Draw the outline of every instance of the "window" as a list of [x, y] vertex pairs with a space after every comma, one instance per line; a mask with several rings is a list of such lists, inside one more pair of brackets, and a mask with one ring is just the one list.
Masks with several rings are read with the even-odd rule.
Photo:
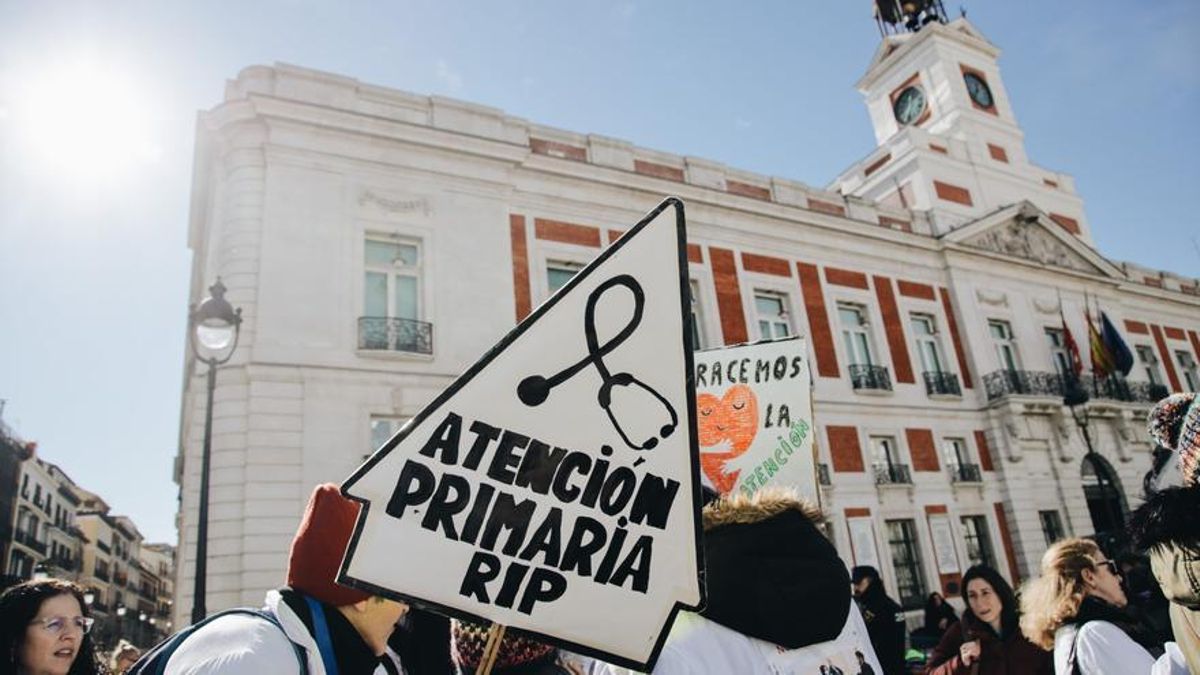
[[1001, 369], [1009, 371], [1019, 371], [1020, 367], [1017, 350], [1010, 324], [1006, 321], [996, 320], [988, 320], [989, 332], [993, 342]]
[[924, 606], [926, 592], [916, 535], [914, 521], [910, 519], [886, 521], [890, 550], [897, 583], [897, 591], [901, 605], [907, 610]]
[[930, 373], [941, 373], [945, 371], [942, 360], [940, 346], [938, 340], [935, 320], [932, 315], [914, 314], [910, 318], [910, 325], [916, 340], [918, 353], [923, 370]]
[[982, 564], [993, 568], [997, 567], [988, 529], [986, 516], [963, 516], [961, 520], [969, 565], [977, 565]]
[[26, 499], [30, 498], [29, 497], [28, 486], [29, 480], [29, 476], [27, 473], [22, 476], [21, 496]]
[[843, 343], [849, 365], [873, 366], [871, 345], [865, 308], [859, 305], [839, 304], [838, 311], [842, 332]]
[[1186, 386], [1185, 391], [1195, 392], [1200, 389], [1200, 377], [1197, 373], [1197, 365], [1191, 353], [1181, 350], [1176, 352], [1176, 358], [1185, 381]]
[[383, 446], [403, 425], [406, 419], [397, 417], [375, 417], [373, 416], [370, 421], [370, 447], [366, 456], [369, 456]]
[[1064, 378], [1068, 378], [1073, 376], [1070, 357], [1067, 351], [1063, 330], [1056, 328], [1046, 328], [1045, 332], [1049, 345], [1053, 363], [1057, 373]]
[[700, 290], [699, 283], [694, 279], [689, 281], [691, 323], [692, 339], [693, 349], [697, 350], [705, 348], [707, 344], [704, 338], [705, 334], [703, 323], [703, 308], [700, 299]]
[[1047, 546], [1054, 544], [1065, 536], [1058, 511], [1054, 510], [1039, 511], [1039, 518]]
[[1143, 365], [1147, 380], [1151, 384], [1158, 385], [1162, 385], [1162, 379], [1158, 369], [1158, 361], [1155, 355], [1152, 347], [1145, 345], [1137, 345], [1136, 350], [1139, 360]]
[[367, 239], [364, 248], [365, 289], [364, 304], [364, 315], [371, 317], [385, 317], [415, 320], [420, 317], [419, 296], [420, 262], [420, 249], [416, 243], [401, 241], [388, 241], [377, 239]]
[[574, 262], [550, 261], [547, 264], [547, 287], [550, 294], [554, 294], [572, 278], [579, 271], [583, 269], [583, 265]]
[[943, 440], [943, 452], [947, 466], [956, 468], [961, 467], [968, 463], [968, 458], [963, 439], [957, 438], [948, 438]]
[[871, 436], [870, 443], [874, 456], [874, 471], [877, 484], [908, 484], [912, 482], [907, 466], [901, 462], [901, 458], [894, 437], [888, 436]]
[[760, 339], [785, 338], [793, 333], [787, 309], [786, 296], [780, 293], [765, 291], [756, 291], [754, 296], [756, 316]]

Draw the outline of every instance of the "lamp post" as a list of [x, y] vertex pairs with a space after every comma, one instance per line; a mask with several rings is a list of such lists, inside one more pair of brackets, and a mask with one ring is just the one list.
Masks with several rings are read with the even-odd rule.
[[39, 563], [33, 568], [32, 575], [32, 580], [37, 581], [45, 580], [50, 576], [47, 568], [43, 563]]
[[241, 309], [234, 309], [224, 297], [227, 290], [219, 278], [209, 289], [210, 296], [191, 308], [189, 315], [189, 343], [196, 358], [207, 365], [207, 401], [200, 476], [199, 509], [197, 527], [196, 562], [191, 623], [197, 623], [206, 617], [206, 570], [210, 468], [213, 402], [217, 367], [229, 360], [237, 346], [241, 321]]
[[[1089, 394], [1078, 377], [1064, 377], [1064, 393], [1063, 402], [1070, 410], [1073, 420], [1080, 431], [1087, 449], [1086, 459], [1090, 462], [1100, 488], [1105, 514], [1114, 526], [1122, 521], [1120, 506], [1114, 504], [1112, 492], [1111, 478], [1100, 462], [1090, 437], [1090, 415], [1086, 405], [1089, 399]], [[1082, 414], [1076, 411], [1082, 405]]]
[[116, 633], [114, 642], [123, 637], [125, 632], [125, 619], [128, 609], [124, 604], [119, 604], [115, 610], [116, 617]]

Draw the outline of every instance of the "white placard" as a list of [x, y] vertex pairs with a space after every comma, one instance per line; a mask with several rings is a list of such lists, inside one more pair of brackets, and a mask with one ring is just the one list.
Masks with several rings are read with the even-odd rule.
[[850, 539], [854, 557], [854, 565], [859, 566], [869, 566], [880, 569], [874, 535], [872, 519], [868, 517], [855, 517], [846, 519], [850, 535]]
[[813, 451], [811, 378], [803, 338], [789, 338], [734, 346], [697, 353], [695, 359], [697, 398], [697, 418], [703, 477], [706, 483], [722, 494], [740, 490], [749, 495], [765, 485], [782, 485], [796, 488], [801, 495], [815, 503], [819, 503], [816, 470]]
[[944, 514], [931, 514], [928, 518], [936, 564], [939, 574], [956, 574], [960, 572], [960, 568], [955, 547], [954, 537], [949, 517]]
[[699, 467], [696, 449], [689, 298], [683, 204], [673, 198], [664, 202], [535, 311], [407, 425], [343, 484], [342, 492], [365, 505], [342, 566], [341, 583], [417, 603], [451, 615], [499, 623], [606, 661], [642, 668], [651, 667], [677, 610], [700, 606]]

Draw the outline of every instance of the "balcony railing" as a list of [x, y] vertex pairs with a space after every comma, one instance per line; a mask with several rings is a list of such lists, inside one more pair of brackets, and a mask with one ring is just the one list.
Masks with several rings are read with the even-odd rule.
[[852, 385], [855, 390], [873, 390], [892, 391], [892, 386], [887, 368], [882, 366], [855, 364], [849, 364], [849, 373]]
[[950, 396], [961, 396], [961, 389], [957, 375], [953, 373], [934, 371], [925, 371], [923, 374], [927, 394], [931, 396], [937, 395]]
[[[983, 380], [988, 400], [993, 400], [1010, 395], [1038, 396], [1052, 398], [1061, 398], [1065, 393], [1063, 376], [1056, 372], [1002, 370], [984, 375]], [[1118, 376], [1098, 378], [1084, 371], [1079, 378], [1079, 383], [1088, 394], [1089, 398], [1139, 403], [1155, 403], [1168, 395], [1167, 387], [1161, 385], [1141, 382], [1129, 382]]]
[[111, 579], [108, 571], [95, 570], [93, 574], [94, 577], [102, 581], [108, 582]]
[[102, 551], [106, 553], [111, 553], [111, 549], [109, 545], [105, 542], [97, 540], [95, 545]]
[[952, 483], [982, 483], [982, 475], [979, 465], [968, 463], [956, 464], [958, 465], [951, 464], [948, 468]]
[[78, 563], [75, 561], [68, 558], [58, 557], [51, 557], [47, 562], [51, 565], [65, 572], [72, 572], [78, 570]]
[[23, 530], [17, 530], [15, 536], [16, 540], [33, 550], [41, 554], [46, 554], [48, 547], [46, 543], [39, 541], [33, 533]]
[[830, 486], [832, 485], [829, 465], [825, 463], [817, 463], [817, 472], [819, 485], [824, 486]]
[[875, 483], [878, 485], [912, 485], [912, 480], [910, 470], [908, 466], [904, 464], [892, 463], [878, 463], [874, 465]]
[[358, 348], [365, 350], [379, 350], [407, 352], [425, 354], [432, 354], [432, 323], [400, 318], [378, 317], [359, 317], [358, 322]]

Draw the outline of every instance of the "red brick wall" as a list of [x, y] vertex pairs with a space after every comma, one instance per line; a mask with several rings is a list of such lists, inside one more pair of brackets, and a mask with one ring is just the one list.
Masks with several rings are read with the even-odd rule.
[[994, 469], [990, 448], [984, 431], [977, 429], [974, 433], [974, 437], [980, 459], [980, 466], [983, 471], [993, 471]]
[[865, 290], [870, 288], [865, 274], [859, 272], [830, 267], [825, 267], [825, 274], [826, 280], [829, 284], [856, 288]]
[[712, 268], [722, 331], [725, 344], [732, 344], [746, 342], [748, 338], [740, 292], [740, 286], [734, 256], [730, 250], [713, 247], [709, 247], [709, 257]]
[[601, 247], [601, 234], [599, 228], [553, 220], [538, 218], [534, 220], [535, 235], [538, 239], [597, 248]]
[[1006, 151], [1003, 147], [989, 143], [987, 145], [990, 157], [998, 162], [1008, 163], [1009, 161]]
[[816, 199], [808, 198], [807, 202], [809, 210], [835, 215], [842, 216], [846, 216], [846, 210], [844, 206]]
[[828, 426], [826, 429], [833, 469], [836, 472], [865, 472], [862, 453], [856, 428], [852, 426]]
[[587, 161], [587, 153], [585, 148], [570, 145], [558, 142], [541, 139], [530, 138], [530, 146], [533, 153], [564, 158], [579, 161]]
[[801, 289], [808, 317], [811, 340], [815, 355], [818, 374], [823, 377], [839, 377], [836, 353], [818, 269], [815, 265], [797, 262], [796, 266], [800, 281]]
[[1020, 582], [1020, 575], [1014, 546], [1003, 502], [994, 503], [994, 508], [998, 526], [1000, 531], [1002, 544], [1011, 573], [1011, 583], [1015, 588]]
[[1173, 358], [1165, 341], [1162, 331], [1158, 325], [1151, 325], [1150, 328], [1160, 353], [1160, 358], [1165, 368], [1172, 391], [1177, 392], [1182, 390], [1179, 378], [1176, 371]]
[[936, 297], [934, 290], [932, 286], [920, 283], [902, 280], [897, 280], [898, 288], [900, 295], [907, 297], [935, 301]]
[[887, 163], [891, 158], [891, 154], [887, 153], [873, 162], [864, 169], [864, 176], [869, 176]]
[[791, 277], [790, 265], [786, 260], [768, 256], [749, 253], [741, 253], [743, 267], [746, 271], [773, 275], [787, 277]]
[[963, 387], [969, 389], [973, 388], [972, 379], [968, 365], [950, 295], [945, 287], [938, 287], [940, 293], [948, 327], [962, 378]]
[[914, 471], [936, 472], [940, 470], [940, 464], [932, 432], [928, 429], [905, 429], [906, 438], [908, 443]]
[[1179, 340], [1187, 339], [1185, 333], [1181, 328], [1168, 327], [1164, 327], [1165, 334], [1168, 339]]
[[969, 190], [965, 188], [935, 180], [933, 184], [937, 195], [940, 199], [969, 206], [973, 206], [973, 202]]
[[1054, 213], [1050, 213], [1049, 216], [1052, 220], [1069, 232], [1077, 235], [1081, 233], [1081, 229], [1078, 220], [1064, 215]]
[[1149, 334], [1149, 329], [1146, 323], [1138, 321], [1128, 320], [1128, 318], [1125, 322], [1126, 329], [1131, 333], [1138, 334]]
[[910, 222], [905, 220], [894, 218], [884, 215], [879, 215], [878, 220], [880, 225], [892, 229], [907, 232], [912, 232], [912, 226]]
[[884, 324], [886, 339], [894, 368], [896, 381], [900, 383], [914, 383], [914, 375], [902, 323], [890, 277], [874, 276], [874, 283]]
[[1200, 361], [1200, 335], [1198, 335], [1196, 331], [1189, 331], [1188, 334], [1191, 345], [1196, 359]]
[[679, 182], [684, 182], [684, 172], [682, 169], [666, 165], [634, 159], [634, 169], [636, 173]]
[[726, 190], [728, 193], [766, 201], [771, 201], [771, 194], [768, 188], [763, 187], [732, 180], [726, 180]]
[[522, 215], [510, 214], [510, 233], [512, 252], [516, 320], [519, 322], [531, 312], [531, 296], [527, 241], [525, 229], [525, 219]]

